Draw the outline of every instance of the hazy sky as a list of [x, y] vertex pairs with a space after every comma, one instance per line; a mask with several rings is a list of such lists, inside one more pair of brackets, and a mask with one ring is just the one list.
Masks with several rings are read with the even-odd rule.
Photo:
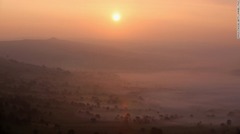
[[[140, 40], [169, 41], [194, 42], [212, 42], [237, 43], [236, 38], [236, 4], [237, 0], [0, 0], [0, 39], [44, 38], [46, 38], [54, 36], [60, 38], [79, 38], [116, 40], [114, 39]], [[111, 16], [114, 11], [119, 11], [122, 15], [122, 20], [117, 23], [112, 21]]]

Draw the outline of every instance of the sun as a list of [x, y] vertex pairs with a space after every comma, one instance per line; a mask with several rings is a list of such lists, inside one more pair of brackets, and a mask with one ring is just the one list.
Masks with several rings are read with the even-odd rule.
[[113, 21], [117, 22], [121, 20], [121, 14], [118, 12], [114, 12], [112, 15], [112, 17]]

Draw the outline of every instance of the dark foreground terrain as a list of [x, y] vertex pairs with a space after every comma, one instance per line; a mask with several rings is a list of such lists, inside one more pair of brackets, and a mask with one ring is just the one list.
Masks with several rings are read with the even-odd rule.
[[214, 109], [210, 109], [196, 112], [197, 110], [190, 112], [178, 111], [169, 109], [156, 105], [146, 97], [139, 94], [139, 91], [144, 90], [139, 87], [134, 86], [123, 80], [116, 75], [110, 73], [88, 72], [71, 72], [63, 70], [59, 68], [50, 68], [43, 66], [37, 66], [19, 62], [14, 60], [0, 59], [0, 133], [3, 134], [240, 134], [239, 123], [240, 111], [236, 109], [227, 109], [224, 111]]

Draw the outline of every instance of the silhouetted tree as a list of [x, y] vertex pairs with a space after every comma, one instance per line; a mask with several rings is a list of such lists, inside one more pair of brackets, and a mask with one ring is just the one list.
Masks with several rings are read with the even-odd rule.
[[223, 127], [225, 126], [225, 123], [221, 123], [220, 126]]
[[96, 123], [97, 119], [96, 121], [96, 118], [92, 118], [89, 120], [93, 123]]
[[96, 114], [95, 117], [99, 119], [101, 118], [100, 114]]
[[192, 114], [190, 114], [190, 117], [193, 118], [195, 116]]
[[127, 113], [124, 117], [124, 121], [125, 123], [129, 123], [130, 119], [131, 121], [131, 117], [130, 113]]
[[202, 126], [202, 121], [199, 121], [197, 124], [198, 127]]

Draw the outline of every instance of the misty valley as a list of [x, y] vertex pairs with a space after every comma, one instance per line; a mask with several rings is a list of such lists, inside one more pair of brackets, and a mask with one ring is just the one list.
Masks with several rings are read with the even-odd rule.
[[[142, 52], [149, 50], [127, 51], [123, 51], [127, 49], [112, 48], [108, 46], [102, 47], [97, 46], [93, 47], [72, 42], [55, 39], [37, 40], [5, 41], [0, 42], [0, 133], [3, 134], [240, 134], [240, 110], [239, 106], [240, 96], [240, 76], [236, 56], [240, 55], [237, 51], [231, 54], [232, 62], [224, 58], [217, 62], [215, 58], [222, 55], [218, 54], [210, 58], [203, 56], [201, 60], [194, 62], [203, 54], [190, 53], [186, 53], [187, 49], [180, 53], [168, 54], [163, 51], [170, 50], [175, 52], [177, 48], [161, 48], [162, 53], [159, 54], [150, 52]], [[222, 62], [228, 63], [219, 68], [213, 65], [212, 60], [219, 66]], [[231, 53], [229, 50], [221, 49], [226, 53]], [[205, 55], [212, 54], [212, 50], [208, 53], [204, 52]], [[161, 59], [168, 57], [168, 61]], [[199, 61], [206, 66], [199, 65]]]

